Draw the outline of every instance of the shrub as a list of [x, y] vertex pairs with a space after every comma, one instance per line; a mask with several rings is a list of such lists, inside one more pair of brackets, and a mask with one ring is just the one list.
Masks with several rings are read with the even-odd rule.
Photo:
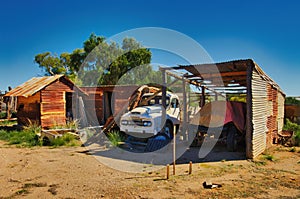
[[50, 141], [49, 145], [52, 146], [56, 147], [61, 146], [80, 146], [81, 144], [81, 142], [77, 140], [75, 136], [69, 133], [66, 133], [60, 137], [53, 139]]
[[121, 141], [122, 143], [125, 139], [125, 138], [124, 134], [123, 136], [121, 132], [117, 131], [111, 131], [113, 132], [109, 132], [107, 136], [108, 136], [108, 138], [110, 141], [112, 146], [119, 146], [120, 144]]
[[25, 126], [24, 128], [25, 130], [33, 133], [38, 134], [41, 132], [41, 126], [39, 124], [35, 123], [34, 123], [29, 120], [29, 122], [28, 126]]
[[77, 146], [81, 144], [79, 142], [74, 135], [67, 133], [66, 133], [62, 136], [57, 138], [50, 141], [50, 145], [55, 147], [60, 146]]
[[294, 134], [293, 141], [295, 146], [300, 146], [300, 131], [296, 131], [295, 136]]
[[263, 154], [262, 157], [263, 159], [271, 161], [275, 161], [275, 157], [273, 155], [269, 154]]
[[53, 121], [53, 125], [54, 124], [50, 129], [69, 129], [74, 130], [78, 129], [79, 123], [79, 121], [77, 120], [70, 120], [72, 121], [68, 121], [65, 125], [59, 125], [55, 122], [57, 121]]
[[13, 120], [4, 120], [0, 122], [0, 126], [10, 126], [17, 125], [17, 121]]
[[286, 124], [285, 124], [283, 129], [286, 130], [295, 132], [294, 133], [294, 135], [292, 139], [292, 142], [294, 146], [300, 146], [300, 125], [297, 124], [292, 122], [288, 119], [286, 119]]
[[47, 141], [44, 140], [46, 139], [40, 139], [36, 132], [39, 132], [40, 127], [35, 126], [35, 127], [31, 126], [30, 128], [27, 128], [21, 131], [17, 131], [17, 130], [12, 131], [0, 130], [0, 140], [3, 140], [8, 142], [8, 144], [12, 145], [16, 145], [24, 147], [41, 146], [52, 146], [56, 147], [61, 146], [80, 146], [81, 142], [77, 140], [75, 136], [71, 134], [67, 133], [62, 136], [52, 140], [47, 139]]
[[292, 122], [288, 119], [286, 119], [286, 122], [283, 128], [283, 130], [292, 131], [296, 132], [299, 131], [300, 131], [300, 126], [297, 124]]
[[40, 142], [38, 136], [33, 132], [27, 130], [19, 131], [7, 131], [4, 130], [0, 131], [0, 139], [3, 140], [8, 141], [9, 144], [15, 144], [17, 145], [30, 147], [40, 145]]
[[6, 112], [0, 112], [0, 119], [5, 119], [6, 117]]

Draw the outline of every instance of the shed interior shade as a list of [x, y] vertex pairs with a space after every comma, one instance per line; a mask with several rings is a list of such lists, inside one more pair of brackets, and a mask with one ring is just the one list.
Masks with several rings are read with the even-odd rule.
[[190, 80], [198, 83], [204, 86], [204, 87], [212, 89], [220, 93], [246, 93], [247, 81], [247, 67], [254, 67], [263, 78], [272, 85], [276, 87], [280, 90], [279, 86], [270, 78], [265, 74], [262, 70], [253, 60], [249, 59], [244, 60], [238, 60], [220, 63], [188, 65], [181, 65], [173, 67], [166, 67], [162, 69], [174, 72], [175, 73], [179, 73], [186, 78]]
[[225, 62], [214, 64], [208, 64], [186, 65], [181, 65], [174, 67], [167, 67], [163, 69], [167, 70], [171, 70], [172, 72], [179, 73], [183, 74], [185, 78], [198, 83], [204, 86], [210, 90], [212, 89], [219, 93], [246, 93], [247, 66], [254, 61], [250, 60], [238, 60], [236, 61]]

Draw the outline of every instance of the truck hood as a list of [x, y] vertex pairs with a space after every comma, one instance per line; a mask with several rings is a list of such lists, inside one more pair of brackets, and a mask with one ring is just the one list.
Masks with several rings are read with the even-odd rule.
[[152, 106], [148, 106], [138, 107], [132, 110], [123, 116], [136, 116], [134, 115], [139, 116], [144, 116], [146, 117], [151, 115], [152, 114], [157, 113], [161, 113], [162, 111], [162, 106], [160, 105], [154, 105]]

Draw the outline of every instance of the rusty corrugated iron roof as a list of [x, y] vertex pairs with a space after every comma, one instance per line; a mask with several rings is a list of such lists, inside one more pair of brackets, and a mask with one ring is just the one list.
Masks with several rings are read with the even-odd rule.
[[19, 96], [28, 97], [33, 95], [47, 86], [57, 80], [64, 76], [65, 75], [57, 75], [53, 76], [49, 76], [39, 77], [35, 77], [27, 81], [21, 85], [20, 85], [8, 92], [5, 96]]

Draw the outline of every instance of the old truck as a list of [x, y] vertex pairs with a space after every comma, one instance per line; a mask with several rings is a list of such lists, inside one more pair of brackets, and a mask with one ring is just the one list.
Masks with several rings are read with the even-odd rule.
[[[153, 93], [150, 92], [141, 94], [138, 101], [138, 105], [130, 111], [122, 115], [120, 121], [120, 130], [128, 135], [139, 138], [149, 138], [158, 135], [163, 135], [169, 139], [173, 139], [174, 126], [177, 131], [180, 124], [180, 107], [178, 95], [167, 91], [166, 98], [166, 119], [163, 120], [162, 112], [163, 108], [162, 103], [162, 92]], [[188, 128], [191, 127], [191, 129], [196, 130], [194, 137], [198, 143], [197, 145], [201, 144], [205, 137], [216, 137], [217, 136], [219, 141], [225, 142], [229, 151], [235, 151], [238, 140], [242, 140], [245, 135], [245, 122], [246, 112], [245, 103], [228, 101], [217, 101], [208, 103], [203, 107], [193, 117], [188, 123]], [[220, 131], [216, 129], [221, 129], [221, 135], [210, 135], [208, 134]], [[210, 127], [211, 131], [207, 131]]]
[[163, 121], [162, 114], [163, 109], [162, 102], [162, 92], [156, 94], [154, 93], [147, 93], [143, 94], [141, 98], [137, 107], [121, 116], [120, 125], [120, 130], [124, 132], [129, 135], [140, 138], [149, 138], [161, 134], [162, 134], [168, 137], [166, 138], [173, 139], [174, 126], [178, 128], [180, 121], [180, 110], [179, 99], [177, 95], [171, 92], [167, 92], [166, 97], [166, 117]]

